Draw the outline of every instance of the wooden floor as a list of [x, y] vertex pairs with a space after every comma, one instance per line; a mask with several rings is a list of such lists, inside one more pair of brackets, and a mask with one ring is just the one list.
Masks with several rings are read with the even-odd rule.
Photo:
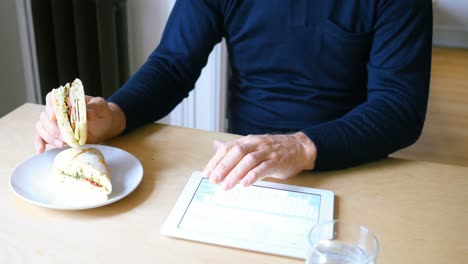
[[396, 153], [391, 156], [404, 158], [431, 161], [468, 166], [468, 49], [433, 48], [431, 82], [429, 100], [426, 121], [421, 138], [412, 146]]

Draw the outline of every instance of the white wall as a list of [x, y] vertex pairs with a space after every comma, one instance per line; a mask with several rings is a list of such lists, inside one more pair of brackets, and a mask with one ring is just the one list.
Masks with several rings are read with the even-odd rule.
[[131, 73], [134, 73], [146, 60], [149, 55], [157, 46], [160, 41], [162, 33], [170, 12], [176, 0], [130, 0], [127, 4], [127, 19], [128, 19], [130, 66]]
[[433, 9], [434, 7], [434, 35], [433, 39], [434, 45], [438, 45], [454, 47], [464, 47], [468, 48], [468, 0], [434, 0]]
[[20, 42], [18, 30], [17, 16], [15, 0], [0, 0], [0, 32], [1, 36], [0, 43], [0, 78], [1, 82], [0, 89], [1, 93], [0, 100], [0, 117], [13, 110], [27, 101], [27, 96], [25, 83], [25, 79], [23, 73], [23, 66], [20, 47]]

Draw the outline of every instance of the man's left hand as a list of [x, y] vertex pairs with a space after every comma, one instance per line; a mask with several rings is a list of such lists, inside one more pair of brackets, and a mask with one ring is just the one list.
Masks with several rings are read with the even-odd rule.
[[316, 148], [313, 142], [302, 132], [284, 135], [249, 135], [236, 140], [224, 143], [219, 141], [214, 141], [214, 146], [216, 150], [215, 154], [205, 167], [204, 173], [213, 183], [221, 183], [226, 190], [233, 188], [238, 182], [243, 186], [249, 186], [257, 181], [266, 177], [270, 177], [282, 179], [293, 177], [303, 170], [309, 170], [314, 168], [316, 156]]

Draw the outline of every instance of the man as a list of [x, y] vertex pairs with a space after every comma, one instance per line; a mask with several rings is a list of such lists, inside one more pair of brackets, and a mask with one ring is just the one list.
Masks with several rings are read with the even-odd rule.
[[[420, 135], [424, 122], [429, 88], [432, 39], [432, 2], [428, 0], [396, 1], [384, 0], [323, 1], [302, 0], [177, 0], [171, 14], [160, 44], [147, 61], [127, 83], [106, 101], [101, 98], [90, 98], [88, 103], [89, 117], [89, 143], [100, 142], [165, 116], [190, 92], [214, 45], [225, 38], [228, 48], [232, 72], [229, 83], [229, 132], [250, 136], [226, 143], [215, 142], [216, 153], [206, 166], [205, 173], [213, 182], [220, 183], [228, 190], [238, 183], [247, 186], [264, 177], [289, 178], [304, 170], [322, 170], [344, 168], [383, 158], [395, 151], [414, 143]], [[38, 134], [36, 145], [39, 152], [44, 151], [45, 143], [63, 146], [50, 105], [48, 104], [36, 126]]]

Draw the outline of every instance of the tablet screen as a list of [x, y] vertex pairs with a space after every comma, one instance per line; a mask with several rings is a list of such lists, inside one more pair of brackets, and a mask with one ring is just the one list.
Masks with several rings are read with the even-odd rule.
[[198, 175], [194, 181], [193, 176], [184, 190], [166, 224], [166, 229], [174, 229], [164, 232], [172, 236], [259, 251], [301, 258], [305, 256], [305, 251], [307, 243], [307, 234], [311, 227], [321, 220], [332, 220], [333, 201], [327, 201], [325, 216], [321, 211], [324, 207], [324, 191], [326, 199], [330, 200], [330, 192], [326, 191], [269, 182], [259, 182], [247, 188], [238, 186], [229, 191], [225, 191], [220, 185], [212, 184], [208, 179]]
[[284, 190], [263, 186], [252, 186], [248, 188], [237, 187], [230, 191], [225, 191], [218, 185], [211, 184], [207, 178], [203, 178], [177, 228], [201, 232], [211, 233], [238, 240], [276, 244], [292, 247], [296, 247], [313, 224], [317, 223], [320, 206], [320, 195], [301, 192]]

